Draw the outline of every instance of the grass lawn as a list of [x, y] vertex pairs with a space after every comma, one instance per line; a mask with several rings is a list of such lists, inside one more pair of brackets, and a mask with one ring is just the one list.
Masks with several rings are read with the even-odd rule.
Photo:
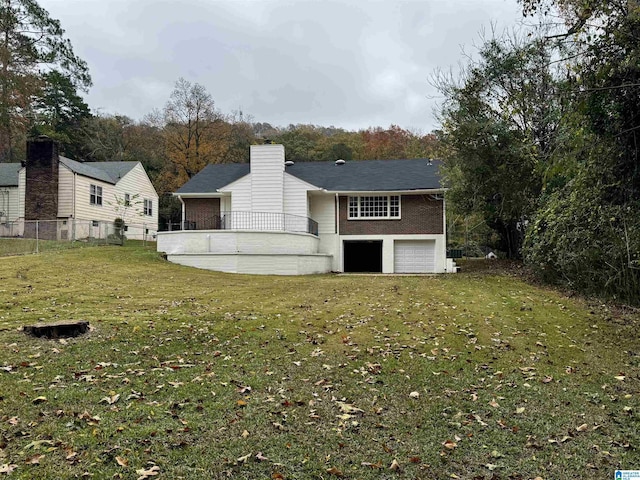
[[[168, 264], [151, 251], [135, 246], [90, 248], [0, 259], [0, 478], [92, 478], [387, 479], [612, 479], [616, 468], [640, 470], [640, 380], [639, 315], [588, 304], [530, 284], [501, 270], [432, 277], [348, 276], [268, 277], [214, 273]], [[24, 324], [62, 320], [88, 320], [94, 329], [87, 336], [61, 341], [30, 338], [17, 329]]]

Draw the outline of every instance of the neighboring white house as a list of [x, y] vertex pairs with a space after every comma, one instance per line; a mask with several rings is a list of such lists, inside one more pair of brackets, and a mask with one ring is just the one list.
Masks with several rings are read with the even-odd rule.
[[318, 162], [286, 162], [283, 145], [252, 145], [250, 163], [209, 165], [175, 193], [183, 205], [183, 231], [158, 233], [158, 250], [166, 253], [169, 261], [196, 267], [229, 272], [267, 274], [302, 274], [330, 272], [435, 273], [456, 271], [454, 263], [446, 258], [445, 202], [437, 162], [427, 159]]
[[0, 222], [5, 224], [5, 233], [0, 228], [0, 234], [7, 235], [8, 229], [15, 235], [28, 235], [29, 228], [24, 228], [36, 220], [42, 221], [41, 228], [49, 222], [55, 223], [55, 228], [50, 227], [47, 236], [64, 239], [79, 239], [87, 237], [99, 237], [114, 231], [103, 229], [104, 225], [113, 223], [116, 218], [123, 218], [126, 226], [125, 236], [130, 239], [150, 239], [155, 237], [158, 227], [158, 196], [141, 163], [137, 162], [78, 162], [58, 155], [56, 143], [47, 137], [42, 137], [27, 143], [27, 159], [25, 164], [0, 164], [0, 193], [0, 208], [2, 212], [4, 197], [8, 214], [0, 218]]
[[20, 182], [20, 175], [24, 176], [24, 172], [20, 163], [0, 163], [0, 224], [10, 221], [14, 221], [24, 216], [24, 203], [21, 198], [19, 186]]

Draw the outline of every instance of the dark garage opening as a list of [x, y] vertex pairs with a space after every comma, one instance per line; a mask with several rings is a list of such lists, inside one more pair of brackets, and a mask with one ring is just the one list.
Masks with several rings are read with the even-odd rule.
[[344, 254], [344, 272], [361, 272], [382, 273], [382, 240], [374, 241], [344, 241], [343, 256]]

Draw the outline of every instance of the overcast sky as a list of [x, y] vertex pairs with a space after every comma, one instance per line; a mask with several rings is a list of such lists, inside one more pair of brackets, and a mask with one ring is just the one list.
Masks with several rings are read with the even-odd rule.
[[225, 113], [240, 110], [254, 120], [278, 126], [301, 123], [356, 129], [394, 124], [424, 132], [438, 127], [432, 111], [438, 95], [428, 81], [436, 69], [447, 70], [463, 61], [462, 48], [471, 53], [482, 29], [489, 30], [493, 24], [500, 31], [514, 27], [521, 17], [516, 0], [335, 0], [331, 1], [291, 0], [39, 0], [40, 5], [61, 22], [77, 54], [88, 63], [94, 84], [85, 98], [92, 110], [126, 115], [138, 120], [155, 108], [163, 108], [178, 77], [202, 84], [212, 96], [218, 109]]

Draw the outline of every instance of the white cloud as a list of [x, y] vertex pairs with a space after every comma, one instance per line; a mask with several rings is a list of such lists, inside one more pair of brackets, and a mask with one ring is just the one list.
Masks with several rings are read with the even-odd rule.
[[478, 32], [495, 21], [501, 28], [514, 23], [518, 15], [517, 0], [398, 0], [394, 1], [362, 0], [270, 0], [256, 1], [220, 0], [183, 0], [179, 2], [161, 2], [153, 0], [40, 0], [40, 4], [62, 23], [78, 55], [88, 62], [95, 84], [86, 98], [91, 108], [141, 118], [153, 108], [160, 108], [165, 104], [176, 80], [182, 76], [207, 88], [222, 111], [227, 112], [241, 108], [256, 120], [274, 124], [309, 123], [357, 128], [395, 124], [427, 131], [437, 127], [431, 114], [433, 89], [428, 83], [429, 74], [437, 69], [447, 69], [460, 61], [460, 45], [469, 46], [479, 38]]

